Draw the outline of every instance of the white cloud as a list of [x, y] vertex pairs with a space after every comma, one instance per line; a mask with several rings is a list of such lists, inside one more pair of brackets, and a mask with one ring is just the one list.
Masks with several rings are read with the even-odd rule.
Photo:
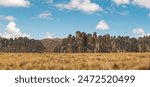
[[0, 15], [0, 20], [4, 20], [11, 21], [15, 21], [16, 20], [15, 17], [11, 16]]
[[150, 9], [150, 0], [113, 0], [113, 2], [117, 5], [119, 5], [130, 4], [130, 3], [137, 6], [142, 7], [149, 9]]
[[53, 38], [51, 33], [50, 32], [46, 32], [45, 34], [45, 38]]
[[150, 18], [150, 11], [148, 15]]
[[20, 29], [16, 27], [16, 23], [15, 22], [11, 22], [7, 25], [6, 29], [8, 32], [17, 33], [15, 32], [20, 32]]
[[9, 7], [28, 7], [30, 4], [29, 0], [0, 0], [0, 6]]
[[149, 9], [150, 9], [150, 0], [134, 0], [131, 2], [135, 5], [139, 5], [137, 6], [143, 7]]
[[15, 38], [22, 37], [30, 37], [30, 35], [26, 34], [21, 32], [19, 28], [16, 27], [16, 23], [14, 22], [10, 22], [6, 27], [5, 31], [6, 30], [4, 33], [0, 33], [0, 37], [1, 36], [4, 38], [14, 38], [17, 37]]
[[132, 31], [133, 33], [138, 35], [143, 36], [145, 33], [143, 28], [137, 28]]
[[145, 34], [145, 36], [150, 36], [150, 33], [146, 33], [148, 34]]
[[129, 14], [129, 12], [127, 11], [122, 12], [118, 13], [123, 16], [125, 16]]
[[113, 0], [113, 1], [116, 5], [129, 4], [130, 0]]
[[103, 20], [99, 21], [99, 22], [96, 27], [96, 29], [101, 30], [105, 30], [109, 29], [109, 25]]
[[3, 19], [10, 21], [15, 21], [16, 19], [12, 16], [7, 16]]
[[144, 29], [142, 28], [136, 28], [135, 30], [134, 28], [132, 32], [138, 36], [145, 36], [143, 35], [147, 36], [150, 36], [150, 33], [145, 33]]
[[99, 5], [95, 3], [90, 0], [71, 0], [69, 3], [65, 4], [56, 4], [56, 7], [62, 9], [75, 10], [77, 10], [88, 13], [92, 13], [98, 11], [102, 11], [103, 10]]
[[51, 19], [52, 14], [48, 11], [46, 11], [42, 12], [42, 13], [38, 15], [38, 18], [45, 19]]

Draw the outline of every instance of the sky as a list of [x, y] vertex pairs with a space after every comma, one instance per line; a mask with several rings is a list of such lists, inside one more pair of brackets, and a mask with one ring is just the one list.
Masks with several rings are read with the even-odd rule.
[[75, 32], [78, 31], [89, 33], [97, 32], [98, 35], [102, 35], [109, 34], [113, 36], [117, 36], [122, 35], [120, 36], [140, 37], [144, 35], [150, 35], [150, 1], [148, 0], [0, 0], [0, 36], [5, 38], [26, 37], [38, 39], [51, 38], [64, 38], [68, 36], [68, 34], [76, 35], [75, 34]]

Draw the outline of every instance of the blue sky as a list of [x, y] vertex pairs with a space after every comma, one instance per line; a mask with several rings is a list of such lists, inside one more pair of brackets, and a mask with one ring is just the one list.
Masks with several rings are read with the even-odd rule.
[[117, 35], [136, 37], [150, 34], [150, 4], [149, 0], [12, 0], [0, 0], [0, 36], [7, 38], [13, 37], [26, 36], [32, 38], [38, 39], [49, 38], [62, 38], [67, 37], [70, 33], [74, 35], [75, 31], [80, 31], [90, 33], [97, 32], [97, 33], [102, 35], [107, 34], [119, 36]]

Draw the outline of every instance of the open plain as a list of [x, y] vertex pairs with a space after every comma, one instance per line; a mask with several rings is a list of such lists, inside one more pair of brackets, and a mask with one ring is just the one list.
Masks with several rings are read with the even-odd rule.
[[0, 69], [3, 70], [150, 70], [150, 53], [0, 53]]

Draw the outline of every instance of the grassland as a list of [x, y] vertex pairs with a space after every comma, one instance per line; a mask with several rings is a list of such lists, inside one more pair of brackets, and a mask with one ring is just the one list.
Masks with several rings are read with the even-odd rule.
[[64, 54], [46, 53], [0, 53], [0, 69], [3, 70], [150, 70], [150, 53], [92, 53], [70, 54], [72, 53]]

